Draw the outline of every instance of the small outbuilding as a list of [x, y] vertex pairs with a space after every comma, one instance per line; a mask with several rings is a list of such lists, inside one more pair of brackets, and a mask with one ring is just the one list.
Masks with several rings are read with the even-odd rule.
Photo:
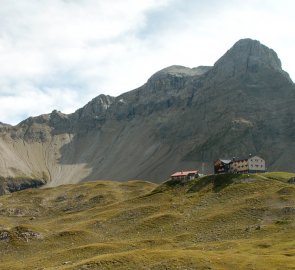
[[192, 180], [196, 178], [198, 178], [198, 172], [197, 170], [193, 170], [191, 171], [187, 171], [175, 172], [175, 173], [171, 175], [171, 180]]

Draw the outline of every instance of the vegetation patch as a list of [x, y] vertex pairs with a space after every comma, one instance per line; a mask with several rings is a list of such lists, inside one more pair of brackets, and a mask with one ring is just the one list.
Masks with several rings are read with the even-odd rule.
[[293, 187], [284, 187], [277, 191], [278, 194], [283, 195], [295, 195], [295, 188]]
[[278, 225], [287, 225], [293, 222], [291, 221], [293, 220], [284, 219], [282, 220], [277, 220], [275, 223]]
[[295, 177], [295, 174], [294, 173], [282, 172], [271, 172], [267, 173], [264, 173], [263, 176], [269, 179], [276, 180], [284, 182], [288, 182], [289, 179], [290, 181], [290, 178]]
[[187, 191], [190, 192], [198, 192], [211, 185], [212, 185], [212, 189], [214, 192], [218, 192], [230, 185], [242, 179], [247, 179], [248, 176], [237, 174], [221, 174], [217, 175], [212, 175], [206, 176], [196, 180], [189, 190]]

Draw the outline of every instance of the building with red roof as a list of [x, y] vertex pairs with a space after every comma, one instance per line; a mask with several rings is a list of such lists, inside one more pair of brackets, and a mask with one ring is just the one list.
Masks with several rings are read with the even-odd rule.
[[171, 175], [171, 180], [190, 180], [194, 179], [198, 177], [198, 170], [193, 170], [189, 171], [185, 171], [175, 172], [175, 173]]

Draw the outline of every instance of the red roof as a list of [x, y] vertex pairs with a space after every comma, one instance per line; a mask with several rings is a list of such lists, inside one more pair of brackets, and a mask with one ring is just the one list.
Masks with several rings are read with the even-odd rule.
[[196, 174], [199, 172], [196, 170], [192, 171], [185, 171], [177, 172], [171, 175], [171, 177], [187, 176], [190, 174]]

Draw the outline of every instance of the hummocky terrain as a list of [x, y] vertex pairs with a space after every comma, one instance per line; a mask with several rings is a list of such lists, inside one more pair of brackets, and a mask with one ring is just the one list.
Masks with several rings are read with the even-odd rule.
[[266, 159], [268, 170], [295, 171], [295, 163], [290, 161], [295, 159], [295, 86], [286, 72], [282, 70], [281, 63], [275, 52], [257, 41], [249, 39], [241, 39], [211, 67], [203, 66], [192, 69], [180, 66], [168, 67], [156, 73], [142, 87], [115, 97], [101, 95], [95, 98], [82, 108], [71, 114], [67, 115], [57, 111], [36, 117], [28, 118], [14, 127], [0, 123], [0, 175], [4, 177], [27, 177], [46, 180], [51, 186], [68, 183], [74, 183], [84, 180], [107, 179], [118, 180], [141, 179], [156, 181], [166, 179], [173, 171], [183, 169], [202, 169], [204, 173], [212, 171], [212, 161], [217, 158], [253, 154], [257, 154]]
[[129, 181], [125, 182], [105, 181], [89, 182], [43, 189], [33, 189], [0, 196], [0, 270], [63, 269], [73, 269], [77, 270], [90, 269], [112, 270], [116, 269], [157, 270], [171, 269], [202, 270], [240, 269], [265, 270], [277, 269], [295, 270], [295, 174], [285, 173], [266, 173], [249, 175], [213, 175], [204, 177], [185, 183], [169, 181], [160, 185], [142, 181]]

